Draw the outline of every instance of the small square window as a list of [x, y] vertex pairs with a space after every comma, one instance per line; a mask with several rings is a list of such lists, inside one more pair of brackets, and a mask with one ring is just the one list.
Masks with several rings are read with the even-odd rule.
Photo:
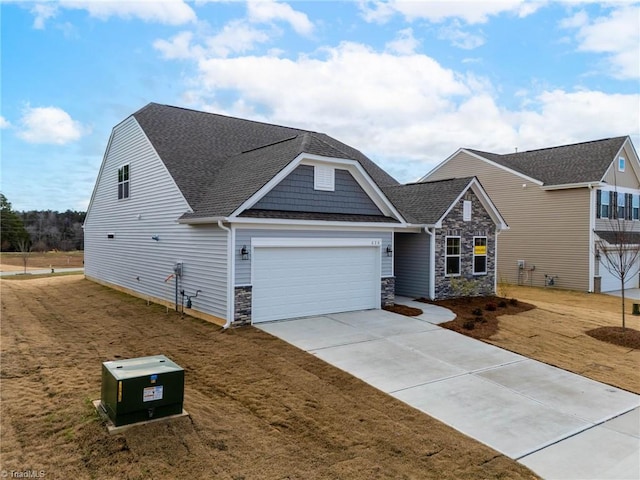
[[625, 166], [626, 162], [625, 157], [620, 156], [618, 160], [618, 169], [620, 172], [624, 172], [625, 170]]

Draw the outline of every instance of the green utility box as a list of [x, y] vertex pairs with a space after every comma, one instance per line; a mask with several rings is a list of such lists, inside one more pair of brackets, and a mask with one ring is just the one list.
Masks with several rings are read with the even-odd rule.
[[179, 366], [163, 355], [153, 356], [104, 362], [102, 368], [101, 406], [116, 427], [138, 422], [182, 413], [183, 409], [184, 387], [184, 370]]

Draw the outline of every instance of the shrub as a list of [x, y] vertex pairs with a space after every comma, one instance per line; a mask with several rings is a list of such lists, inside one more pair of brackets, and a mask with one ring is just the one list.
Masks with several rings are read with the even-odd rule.
[[481, 309], [480, 308], [476, 308], [471, 312], [473, 315], [482, 317], [483, 313]]
[[485, 309], [488, 311], [495, 311], [497, 310], [497, 306], [494, 302], [490, 302], [485, 305]]
[[519, 305], [518, 304], [518, 300], [514, 298], [511, 298], [509, 301], [510, 305], [515, 306]]
[[475, 327], [475, 322], [472, 320], [466, 320], [463, 324], [463, 328], [464, 328], [468, 330], [473, 330]]
[[470, 280], [466, 278], [460, 278], [452, 278], [450, 282], [452, 292], [455, 297], [468, 297], [477, 296], [479, 291], [479, 282], [475, 280]]
[[507, 302], [505, 300], [501, 300], [498, 304], [498, 307], [503, 308], [507, 307]]
[[484, 317], [480, 316], [478, 316], [475, 318], [475, 322], [478, 323], [487, 323], [487, 321]]

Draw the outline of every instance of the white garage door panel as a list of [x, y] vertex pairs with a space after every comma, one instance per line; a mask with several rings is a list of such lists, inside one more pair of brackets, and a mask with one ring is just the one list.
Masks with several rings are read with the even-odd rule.
[[[621, 280], [608, 271], [602, 260], [601, 262], [599, 270], [601, 277], [601, 292], [617, 291], [621, 289]], [[627, 277], [627, 281], [625, 283], [625, 288], [639, 288], [639, 276], [636, 269], [634, 268]]]
[[252, 318], [254, 323], [279, 319], [372, 308], [378, 308], [380, 303], [380, 257], [379, 248], [363, 247], [334, 247], [296, 248], [261, 247], [254, 249], [253, 264]]

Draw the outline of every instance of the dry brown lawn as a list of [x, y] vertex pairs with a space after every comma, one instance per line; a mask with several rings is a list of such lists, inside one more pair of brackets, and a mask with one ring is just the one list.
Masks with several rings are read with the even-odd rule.
[[[243, 479], [436, 479], [536, 478], [530, 470], [312, 356], [252, 327], [223, 331], [217, 326], [177, 314], [90, 282], [76, 275], [22, 281], [0, 280], [2, 310], [1, 335], [0, 393], [1, 471], [44, 471], [46, 479], [176, 479], [180, 478]], [[185, 406], [191, 417], [138, 427], [110, 437], [90, 402], [100, 396], [101, 361], [163, 353], [183, 367], [186, 375]]]
[[[499, 331], [485, 341], [521, 354], [632, 392], [640, 393], [640, 350], [613, 345], [590, 337], [585, 332], [592, 329], [605, 326], [621, 326], [621, 299], [616, 296], [531, 287], [513, 287], [507, 291], [508, 296], [533, 304], [538, 308], [514, 315], [499, 316]], [[626, 326], [640, 331], [640, 317], [631, 315], [633, 301], [626, 299]]]
[[[83, 267], [84, 251], [73, 251], [69, 252], [53, 251], [48, 252], [31, 252], [27, 258], [27, 270], [31, 269], [58, 268], [74, 268]], [[0, 255], [0, 271], [16, 271], [23, 270], [24, 266], [22, 253], [10, 252], [12, 253], [2, 252]]]

